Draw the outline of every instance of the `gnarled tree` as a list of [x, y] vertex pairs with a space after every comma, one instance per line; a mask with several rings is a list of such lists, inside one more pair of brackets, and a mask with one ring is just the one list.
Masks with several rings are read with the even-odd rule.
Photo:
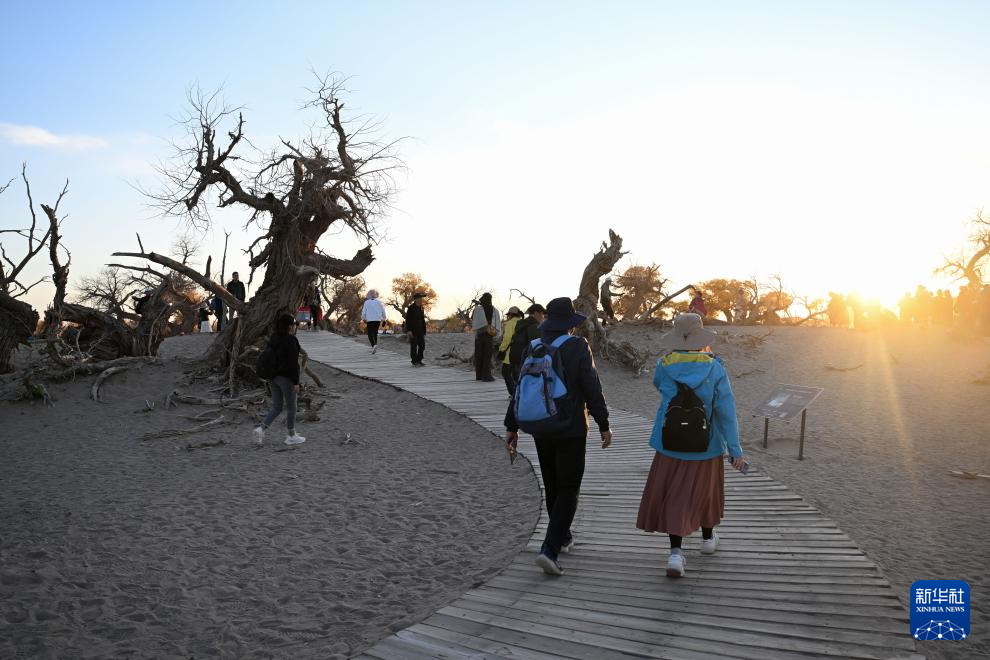
[[622, 238], [610, 228], [609, 233], [609, 243], [603, 243], [584, 269], [577, 297], [573, 301], [576, 310], [588, 317], [585, 322], [576, 332], [588, 339], [596, 355], [615, 361], [628, 367], [638, 374], [646, 370], [647, 356], [638, 352], [629, 342], [616, 342], [609, 339], [608, 332], [598, 319], [598, 307], [600, 288], [599, 284], [602, 277], [611, 272], [615, 265], [626, 253], [622, 251]]
[[[210, 227], [210, 206], [241, 208], [248, 214], [244, 229], [259, 228], [261, 233], [249, 248], [251, 279], [257, 269], [265, 269], [262, 283], [251, 300], [240, 302], [220, 283], [172, 259], [153, 252], [121, 252], [116, 255], [140, 258], [171, 268], [221, 298], [238, 315], [215, 340], [210, 356], [220, 366], [236, 360], [244, 348], [270, 333], [274, 319], [282, 312], [292, 312], [320, 277], [348, 278], [362, 273], [374, 259], [371, 247], [378, 239], [378, 221], [387, 210], [394, 187], [392, 173], [399, 164], [394, 153], [395, 142], [383, 143], [368, 136], [379, 128], [367, 119], [350, 122], [343, 117], [342, 81], [335, 77], [322, 78], [307, 108], [317, 111], [321, 120], [308, 137], [296, 142], [284, 139], [270, 152], [261, 152], [246, 139], [244, 113], [221, 106], [216, 95], [190, 94], [191, 112], [186, 122], [188, 133], [168, 165], [161, 167], [165, 187], [149, 195], [166, 214], [179, 216], [201, 229]], [[368, 244], [347, 260], [324, 253], [318, 244], [325, 233], [347, 229]]]
[[[30, 227], [21, 229], [0, 229], [0, 234], [8, 240], [6, 245], [0, 241], [0, 374], [11, 370], [10, 362], [11, 356], [18, 344], [25, 342], [37, 329], [39, 315], [30, 305], [19, 299], [48, 277], [42, 278], [30, 284], [23, 284], [24, 269], [40, 251], [49, 245], [53, 224], [39, 226], [25, 164], [22, 168], [21, 177], [24, 183], [31, 219]], [[26, 250], [16, 261], [6, 252], [11, 238], [27, 240]], [[54, 215], [68, 188], [68, 181], [58, 198], [54, 207], [43, 206], [44, 212]], [[0, 187], [0, 194], [7, 190], [13, 181]], [[57, 238], [50, 250], [57, 250]]]

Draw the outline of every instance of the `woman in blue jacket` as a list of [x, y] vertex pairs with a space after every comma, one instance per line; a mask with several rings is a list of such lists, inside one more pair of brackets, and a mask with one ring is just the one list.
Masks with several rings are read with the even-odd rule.
[[[662, 397], [649, 445], [656, 451], [643, 494], [637, 520], [637, 528], [650, 532], [660, 532], [669, 534], [671, 549], [667, 565], [667, 576], [683, 577], [686, 563], [681, 547], [683, 538], [702, 528], [702, 554], [713, 554], [718, 544], [718, 536], [714, 529], [724, 515], [724, 487], [723, 454], [728, 452], [736, 469], [741, 469], [745, 461], [740, 445], [734, 398], [726, 371], [721, 361], [709, 351], [716, 333], [704, 327], [699, 314], [687, 313], [675, 317], [672, 330], [662, 337], [663, 348], [667, 351], [658, 362], [653, 382]], [[673, 451], [665, 447], [663, 433], [665, 418], [672, 399], [679, 394], [679, 383], [688, 386], [703, 403], [705, 416], [708, 421], [708, 447], [701, 451]]]

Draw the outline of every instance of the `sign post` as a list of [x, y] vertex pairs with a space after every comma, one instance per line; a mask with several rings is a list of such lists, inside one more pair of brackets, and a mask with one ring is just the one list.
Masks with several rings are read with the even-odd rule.
[[823, 388], [784, 384], [778, 384], [766, 399], [757, 406], [753, 412], [754, 416], [764, 416], [764, 426], [763, 447], [768, 448], [769, 419], [784, 421], [791, 420], [800, 413], [801, 418], [799, 448], [799, 460], [803, 460], [807, 407], [823, 392]]

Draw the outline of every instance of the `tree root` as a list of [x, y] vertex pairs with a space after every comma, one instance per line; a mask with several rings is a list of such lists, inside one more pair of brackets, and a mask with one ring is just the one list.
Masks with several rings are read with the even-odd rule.
[[139, 439], [143, 441], [154, 439], [179, 436], [191, 434], [216, 425], [226, 418], [222, 415], [210, 421], [187, 429], [166, 429], [143, 434]]
[[435, 358], [436, 361], [446, 360], [450, 360], [462, 363], [473, 363], [474, 359], [474, 353], [466, 357], [461, 354], [457, 346], [455, 345], [450, 348], [447, 352]]
[[210, 448], [220, 446], [227, 444], [227, 441], [222, 438], [214, 441], [206, 441], [198, 443], [187, 443], [185, 450], [190, 451], [197, 449]]
[[245, 404], [262, 405], [264, 402], [263, 394], [257, 391], [253, 391], [237, 397], [222, 397], [214, 398], [200, 397], [181, 393], [177, 390], [173, 390], [166, 398], [166, 409], [178, 403], [184, 403], [192, 405], [204, 405], [225, 408], [238, 407], [237, 404]]
[[865, 365], [862, 363], [852, 367], [837, 367], [830, 365], [824, 365], [824, 368], [829, 371], [840, 372], [844, 372], [853, 371], [859, 369]]
[[130, 369], [133, 365], [123, 365], [121, 366], [111, 367], [103, 371], [98, 375], [91, 388], [91, 396], [94, 401], [104, 403], [106, 402], [100, 400], [100, 389], [104, 382], [111, 376], [117, 373]]

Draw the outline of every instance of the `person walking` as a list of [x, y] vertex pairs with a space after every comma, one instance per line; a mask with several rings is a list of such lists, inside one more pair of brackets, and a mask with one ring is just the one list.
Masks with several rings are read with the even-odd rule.
[[[602, 449], [609, 447], [612, 438], [608, 410], [590, 346], [584, 338], [571, 336], [574, 328], [586, 320], [586, 315], [575, 312], [571, 298], [561, 297], [548, 302], [546, 319], [540, 326], [540, 341], [546, 347], [556, 343], [562, 379], [567, 389], [566, 404], [571, 413], [567, 427], [561, 432], [550, 435], [538, 435], [534, 438], [544, 487], [547, 510], [550, 518], [542, 548], [536, 559], [537, 565], [550, 575], [560, 575], [564, 572], [558, 560], [560, 552], [570, 552], [575, 539], [570, 529], [577, 507], [580, 488], [584, 473], [589, 410], [599, 429]], [[505, 441], [510, 452], [514, 452], [518, 439], [519, 424], [515, 414], [514, 401], [510, 401], [504, 420], [506, 431]], [[570, 337], [559, 343], [565, 335]]]
[[300, 378], [300, 369], [299, 365], [300, 345], [296, 337], [297, 323], [293, 315], [285, 313], [280, 315], [275, 322], [275, 330], [268, 343], [275, 353], [277, 369], [277, 375], [269, 381], [272, 398], [272, 407], [265, 415], [260, 425], [254, 429], [255, 446], [263, 447], [265, 432], [285, 407], [286, 413], [286, 423], [288, 434], [284, 442], [288, 445], [296, 445], [305, 442], [305, 438], [295, 432], [295, 419]]
[[511, 306], [506, 314], [506, 321], [503, 325], [502, 330], [502, 338], [496, 356], [499, 360], [501, 364], [501, 373], [510, 397], [513, 395], [515, 388], [515, 381], [509, 354], [509, 350], [516, 326], [524, 316], [521, 310], [516, 306]]
[[413, 296], [413, 300], [406, 311], [404, 328], [409, 340], [411, 361], [413, 366], [424, 366], [423, 361], [425, 346], [426, 322], [423, 307], [425, 294], [416, 291]]
[[382, 323], [387, 320], [387, 314], [384, 305], [379, 299], [379, 293], [376, 289], [372, 289], [367, 292], [365, 301], [362, 308], [361, 319], [366, 325], [366, 333], [372, 348], [372, 354], [377, 352], [378, 335], [379, 329]]
[[491, 293], [486, 292], [479, 298], [472, 314], [472, 329], [475, 333], [475, 342], [474, 359], [476, 374], [476, 380], [490, 382], [494, 381], [492, 374], [493, 339], [501, 330], [501, 320], [499, 311], [493, 307]]
[[[730, 382], [721, 360], [712, 354], [710, 347], [715, 337], [715, 332], [703, 326], [702, 318], [692, 312], [675, 317], [672, 330], [660, 337], [662, 349], [667, 351], [658, 362], [653, 381], [662, 398], [649, 444], [656, 451], [644, 489], [637, 517], [637, 528], [649, 532], [668, 533], [671, 548], [666, 569], [668, 577], [684, 576], [686, 563], [682, 548], [682, 539], [701, 527], [702, 532], [701, 554], [714, 554], [719, 541], [715, 528], [724, 514], [724, 487], [723, 454], [728, 452], [736, 469], [742, 469], [746, 462], [740, 445], [734, 398]], [[707, 445], [702, 437], [697, 451], [675, 451], [667, 447], [677, 446], [674, 430], [665, 427], [665, 420], [676, 397], [678, 406], [689, 398], [684, 395], [689, 390], [703, 403], [707, 432]]]
[[310, 330], [317, 331], [322, 327], [322, 317], [321, 294], [318, 286], [314, 286], [309, 297], [309, 305], [311, 316]]
[[539, 325], [545, 320], [546, 309], [538, 303], [533, 303], [526, 311], [527, 316], [516, 324], [509, 348], [509, 359], [512, 370], [513, 383], [518, 381], [522, 358], [526, 348], [535, 339], [540, 337]]

